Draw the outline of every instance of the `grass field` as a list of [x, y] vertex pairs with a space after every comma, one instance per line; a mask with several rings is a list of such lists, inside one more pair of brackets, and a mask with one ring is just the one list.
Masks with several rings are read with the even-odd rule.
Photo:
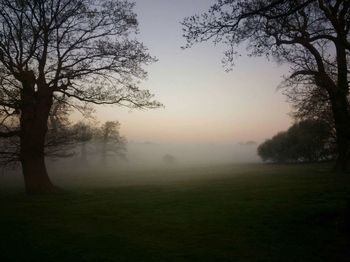
[[350, 176], [332, 174], [328, 165], [301, 165], [295, 166], [259, 165], [251, 165], [219, 166], [204, 168], [161, 170], [100, 175], [96, 176], [90, 174], [57, 178], [56, 182], [70, 191], [64, 194], [48, 196], [25, 196], [17, 184], [2, 185], [0, 195], [0, 261], [219, 261], [350, 261], [350, 235], [341, 231], [346, 206], [350, 191]]

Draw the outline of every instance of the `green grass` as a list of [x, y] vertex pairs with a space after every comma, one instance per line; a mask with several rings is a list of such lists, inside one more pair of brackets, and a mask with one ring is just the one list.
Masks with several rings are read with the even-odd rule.
[[62, 195], [42, 196], [25, 196], [19, 187], [4, 187], [0, 195], [0, 261], [218, 261], [350, 261], [350, 236], [341, 230], [350, 189], [350, 176], [331, 174], [328, 164], [316, 165], [283, 166], [271, 165], [219, 166], [208, 168], [163, 170], [100, 176], [99, 179], [91, 175], [60, 179], [57, 183], [69, 188], [70, 192]]

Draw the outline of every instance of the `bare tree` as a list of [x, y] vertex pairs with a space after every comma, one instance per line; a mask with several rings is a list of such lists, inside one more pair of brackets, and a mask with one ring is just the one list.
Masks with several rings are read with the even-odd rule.
[[161, 105], [152, 99], [152, 95], [146, 90], [139, 89], [135, 84], [135, 80], [144, 78], [147, 74], [141, 67], [154, 61], [143, 44], [134, 39], [138, 24], [133, 9], [134, 4], [123, 0], [0, 0], [0, 114], [1, 120], [0, 137], [19, 137], [20, 150], [19, 154], [27, 193], [52, 192], [56, 190], [49, 179], [44, 160], [44, 148], [49, 116], [54, 101], [68, 98], [83, 102], [97, 104], [116, 104], [136, 108], [154, 108]]
[[73, 129], [69, 120], [70, 109], [68, 105], [62, 101], [58, 100], [55, 100], [51, 108], [49, 115], [48, 124], [48, 128], [45, 140], [44, 151], [46, 156], [53, 158], [62, 158], [69, 157], [73, 155], [73, 151], [75, 144], [76, 130]]
[[232, 63], [236, 53], [236, 46], [247, 40], [249, 55], [267, 55], [275, 58], [280, 62], [285, 62], [291, 65], [291, 74], [287, 77], [298, 85], [311, 79], [318, 88], [323, 90], [328, 96], [334, 120], [337, 138], [338, 156], [337, 167], [342, 171], [348, 170], [350, 166], [350, 118], [349, 103], [347, 97], [349, 90], [349, 73], [348, 66], [350, 47], [349, 33], [350, 27], [350, 0], [300, 0], [296, 1], [282, 0], [218, 0], [207, 13], [200, 16], [193, 16], [185, 19], [183, 23], [185, 36], [189, 47], [195, 43], [206, 41], [211, 39], [216, 43], [223, 42], [229, 47], [225, 54], [225, 62]]
[[328, 125], [329, 129], [331, 133], [331, 140], [336, 149], [336, 132], [334, 120], [330, 98], [328, 93], [325, 89], [318, 87], [311, 77], [309, 80], [297, 83], [292, 79], [288, 79], [281, 85], [284, 89], [284, 95], [286, 95], [289, 103], [292, 105], [293, 109], [290, 115], [297, 121], [311, 120], [315, 120], [320, 121]]
[[97, 139], [100, 143], [101, 161], [102, 165], [107, 165], [107, 160], [108, 156], [112, 156], [115, 160], [117, 158], [126, 159], [126, 154], [125, 156], [126, 148], [126, 141], [125, 137], [121, 136], [119, 131], [120, 129], [120, 123], [117, 121], [107, 121], [101, 126], [97, 135]]
[[87, 153], [87, 143], [92, 140], [95, 131], [92, 127], [92, 126], [86, 123], [82, 122], [77, 122], [73, 127], [73, 132], [75, 135], [75, 139], [76, 143], [80, 146], [80, 159], [81, 163], [85, 165], [88, 164]]

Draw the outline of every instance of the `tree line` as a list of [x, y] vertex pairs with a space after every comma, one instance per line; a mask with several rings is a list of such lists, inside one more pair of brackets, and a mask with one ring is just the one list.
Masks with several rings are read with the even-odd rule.
[[322, 121], [309, 119], [309, 120], [300, 121], [291, 126], [287, 131], [280, 132], [264, 142], [265, 143], [260, 144], [257, 150], [259, 155], [262, 159], [264, 161], [280, 163], [292, 163], [313, 162], [326, 161], [335, 159], [336, 151], [336, 145], [331, 133], [328, 125]]

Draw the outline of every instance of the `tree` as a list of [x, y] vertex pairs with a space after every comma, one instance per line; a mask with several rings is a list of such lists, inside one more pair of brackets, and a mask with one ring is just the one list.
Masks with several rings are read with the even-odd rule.
[[48, 122], [48, 128], [45, 140], [44, 151], [46, 156], [53, 158], [69, 157], [73, 155], [73, 150], [75, 142], [74, 139], [75, 136], [74, 129], [71, 128], [71, 124], [68, 118], [69, 116], [69, 110], [66, 105], [60, 101], [56, 100], [53, 104], [50, 111]]
[[27, 193], [52, 192], [56, 190], [48, 176], [44, 159], [44, 148], [49, 116], [53, 103], [57, 100], [78, 101], [82, 103], [103, 104], [116, 104], [136, 108], [155, 108], [161, 104], [152, 100], [152, 95], [146, 90], [139, 89], [135, 84], [135, 80], [144, 78], [146, 74], [142, 67], [154, 61], [141, 42], [132, 39], [137, 30], [138, 24], [133, 10], [134, 4], [123, 0], [0, 0], [0, 90], [0, 115], [1, 119], [0, 136], [8, 138], [19, 137], [20, 150], [19, 154]]
[[175, 164], [176, 163], [176, 159], [173, 155], [169, 154], [167, 154], [163, 156], [162, 159], [164, 163], [164, 164], [171, 165]]
[[287, 132], [280, 132], [260, 145], [259, 146], [257, 150], [258, 154], [262, 159], [264, 162], [267, 161], [282, 163], [288, 162], [288, 161], [290, 157], [288, 156], [289, 152], [287, 152], [288, 149], [290, 145], [290, 141], [287, 136]]
[[334, 119], [332, 114], [332, 110], [328, 93], [323, 89], [319, 88], [315, 83], [311, 82], [309, 83], [305, 83], [302, 85], [284, 83], [284, 87], [289, 87], [285, 89], [284, 93], [293, 107], [293, 110], [291, 114], [294, 119], [298, 120], [302, 120], [313, 119], [322, 121], [328, 124], [330, 129], [335, 129]]
[[108, 156], [112, 156], [116, 158], [126, 159], [125, 150], [126, 152], [126, 139], [120, 135], [119, 128], [120, 130], [120, 123], [117, 121], [106, 121], [101, 127], [98, 132], [97, 140], [100, 142], [101, 162], [103, 165], [107, 165], [107, 160]]
[[88, 124], [80, 121], [73, 126], [73, 132], [75, 135], [75, 141], [79, 146], [80, 144], [80, 158], [81, 164], [87, 165], [86, 164], [88, 163], [87, 156], [87, 143], [92, 140], [93, 136], [95, 132], [94, 128], [93, 128]]
[[313, 162], [331, 159], [333, 155], [330, 130], [327, 123], [317, 120], [305, 120], [296, 123], [287, 130], [287, 131], [279, 133], [270, 139], [267, 140], [258, 147], [258, 154], [262, 159], [264, 161], [268, 161], [280, 163], [286, 163]]
[[185, 19], [183, 23], [184, 29], [184, 35], [187, 40], [187, 48], [196, 43], [213, 39], [214, 43], [222, 42], [228, 45], [228, 49], [225, 53], [225, 61], [230, 64], [234, 59], [237, 45], [247, 41], [250, 55], [265, 55], [276, 58], [280, 62], [285, 62], [291, 65], [291, 74], [287, 77], [291, 84], [298, 85], [312, 81], [318, 89], [327, 94], [332, 112], [336, 134], [338, 155], [337, 166], [341, 171], [347, 171], [350, 166], [350, 119], [349, 102], [347, 98], [349, 91], [349, 71], [348, 66], [350, 47], [349, 33], [350, 27], [350, 0], [300, 0], [296, 1], [282, 0], [218, 0], [207, 13], [200, 16], [193, 16]]
[[[51, 158], [56, 158], [69, 157], [73, 155], [73, 150], [75, 142], [75, 130], [71, 128], [71, 124], [68, 118], [70, 110], [67, 107], [62, 101], [56, 100], [53, 104], [49, 113], [48, 128], [45, 140], [45, 156]], [[4, 167], [11, 165], [16, 165], [20, 159], [20, 141], [18, 136], [14, 136], [9, 138], [5, 137], [0, 137], [1, 148], [2, 148], [0, 155], [0, 165]], [[12, 128], [19, 129], [18, 121], [12, 121]], [[2, 119], [6, 121], [6, 118]]]
[[[289, 87], [285, 89], [284, 93], [287, 97], [293, 108], [291, 115], [296, 121], [301, 121], [310, 119], [317, 120], [321, 121], [328, 125], [329, 129], [331, 133], [331, 139], [335, 149], [336, 147], [336, 129], [333, 115], [332, 110], [332, 106], [330, 100], [329, 95], [325, 90], [318, 87], [311, 79], [310, 82], [305, 82], [302, 86], [294, 83], [290, 85], [286, 82], [284, 87]], [[348, 96], [348, 102], [350, 97]]]

